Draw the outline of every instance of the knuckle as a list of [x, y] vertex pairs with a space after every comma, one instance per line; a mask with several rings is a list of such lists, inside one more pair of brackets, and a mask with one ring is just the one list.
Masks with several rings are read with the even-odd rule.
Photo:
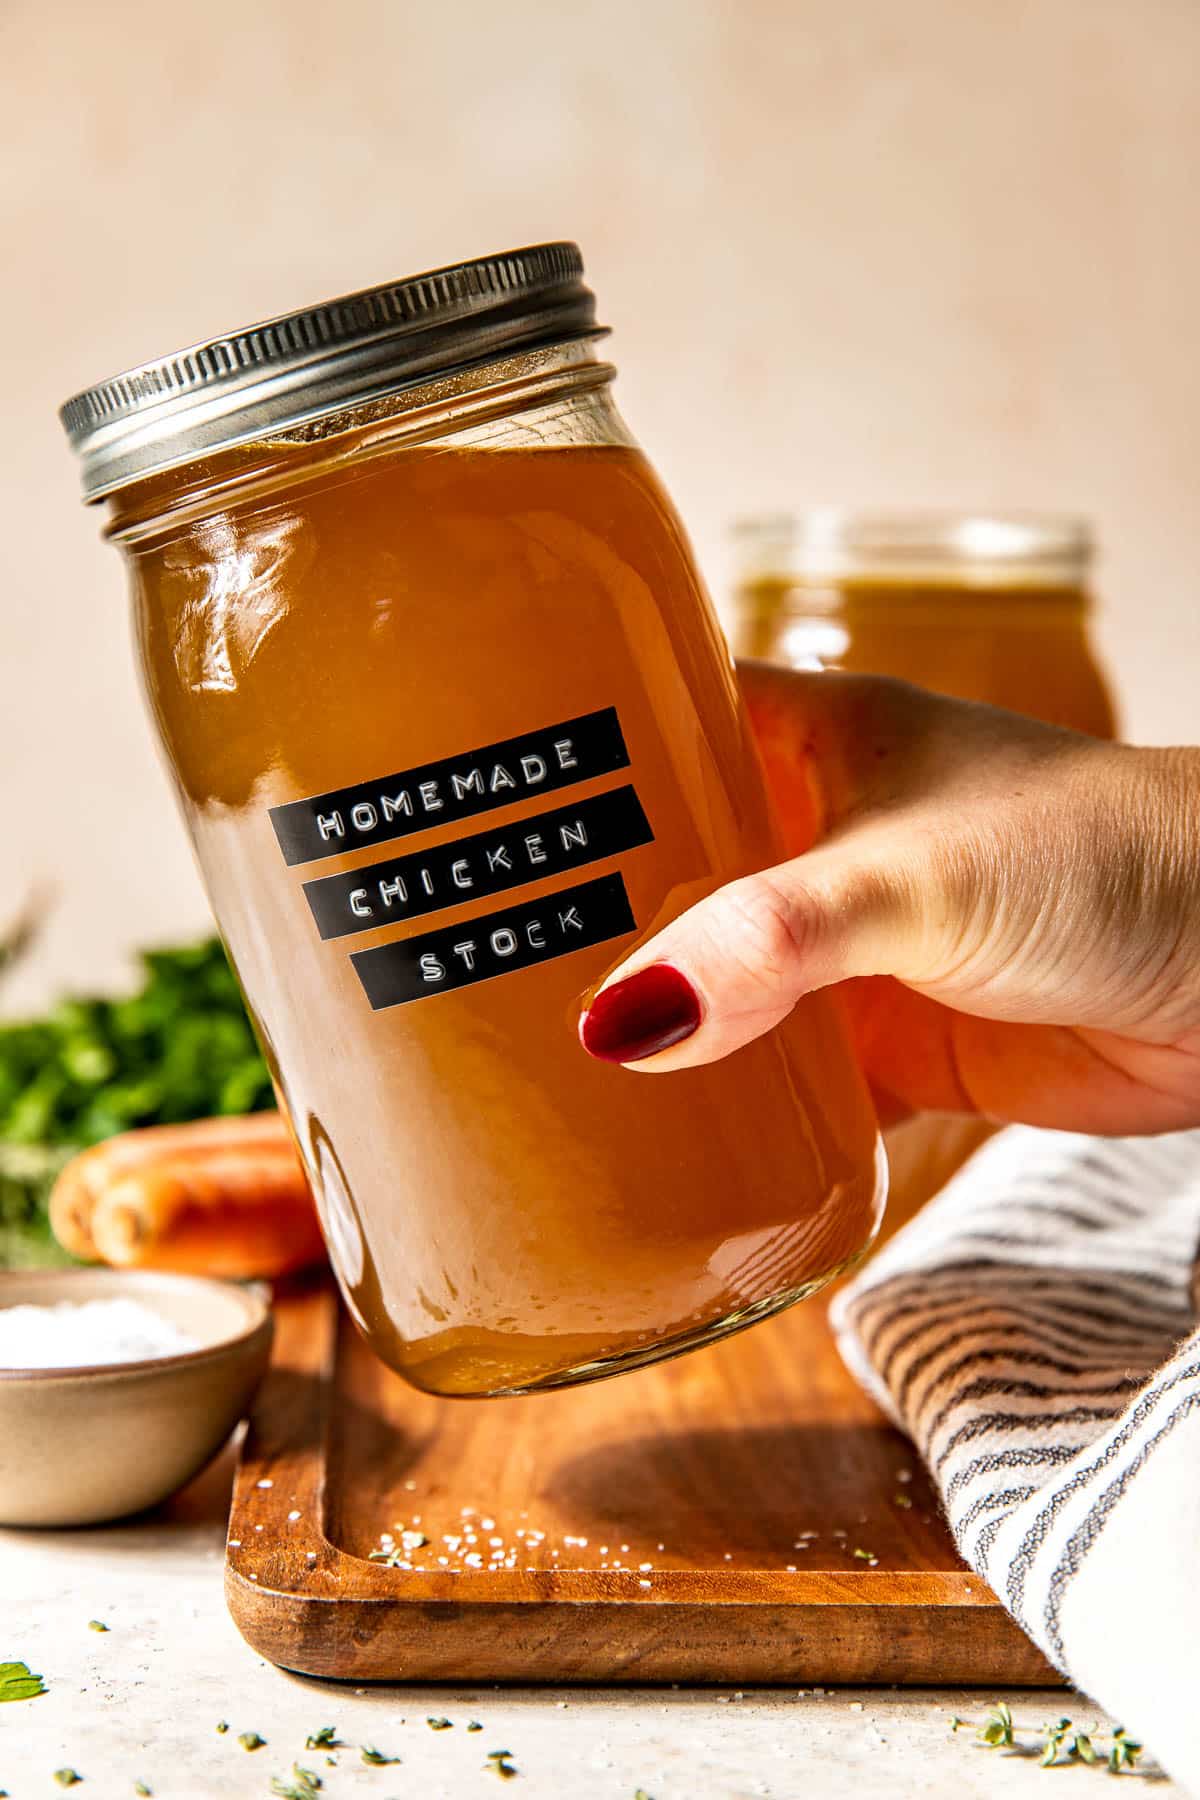
[[739, 879], [711, 898], [705, 927], [715, 955], [727, 964], [731, 961], [756, 982], [775, 985], [786, 980], [802, 962], [814, 936], [808, 910], [797, 903], [795, 895], [786, 892], [769, 872]]

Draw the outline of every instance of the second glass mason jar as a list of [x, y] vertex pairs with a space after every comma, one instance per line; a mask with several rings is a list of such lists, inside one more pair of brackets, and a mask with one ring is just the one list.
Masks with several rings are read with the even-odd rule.
[[589, 994], [635, 945], [705, 893], [780, 854], [727, 653], [671, 504], [615, 411], [577, 250], [552, 244], [454, 267], [269, 322], [100, 384], [63, 409], [91, 500], [105, 498], [131, 573], [135, 630], [146, 687], [210, 894], [310, 1178], [348, 1308], [380, 1354], [419, 1387], [453, 1395], [514, 1393], [607, 1375], [709, 1341], [807, 1295], [859, 1255], [879, 1223], [883, 1181], [875, 1119], [834, 1001], [812, 997], [780, 1028], [721, 1064], [651, 1079], [587, 1058], [576, 1035]]
[[[747, 520], [737, 530], [738, 566], [731, 634], [736, 654], [798, 669], [827, 669], [892, 676], [956, 698], [985, 702], [1092, 735], [1109, 738], [1117, 729], [1113, 703], [1089, 639], [1091, 532], [1084, 521], [1052, 515], [845, 511], [828, 509]], [[938, 1189], [993, 1128], [975, 1117], [923, 1114], [886, 1132], [891, 1178], [886, 1230], [892, 1232]]]

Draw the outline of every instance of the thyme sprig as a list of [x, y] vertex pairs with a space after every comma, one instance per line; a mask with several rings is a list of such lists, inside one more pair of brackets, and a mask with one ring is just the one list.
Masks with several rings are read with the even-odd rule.
[[[1030, 1728], [1016, 1726], [1008, 1703], [1000, 1701], [993, 1704], [975, 1731], [978, 1742], [990, 1749], [1002, 1749], [1028, 1756], [1037, 1756], [1041, 1767], [1066, 1766], [1075, 1763], [1105, 1767], [1112, 1774], [1136, 1770], [1143, 1753], [1143, 1744], [1129, 1737], [1123, 1727], [1115, 1726], [1110, 1733], [1107, 1751], [1097, 1744], [1097, 1734], [1078, 1729], [1070, 1718], [1062, 1717], [1034, 1734]], [[952, 1714], [949, 1721], [952, 1732], [971, 1727], [973, 1721]], [[1028, 1730], [1038, 1741], [1031, 1742], [1024, 1734]]]

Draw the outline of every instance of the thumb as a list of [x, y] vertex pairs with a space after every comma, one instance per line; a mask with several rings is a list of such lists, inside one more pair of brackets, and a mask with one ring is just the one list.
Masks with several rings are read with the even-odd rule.
[[906, 939], [917, 930], [917, 909], [896, 856], [871, 855], [872, 830], [861, 829], [788, 862], [737, 880], [700, 901], [645, 944], [600, 989], [579, 1024], [583, 1048], [598, 1058], [661, 1073], [707, 1063], [725, 1056], [778, 1025], [804, 994], [854, 976], [899, 971]]

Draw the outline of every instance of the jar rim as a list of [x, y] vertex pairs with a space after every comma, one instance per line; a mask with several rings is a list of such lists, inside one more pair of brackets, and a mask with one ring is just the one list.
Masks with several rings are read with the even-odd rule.
[[60, 408], [60, 420], [80, 460], [85, 501], [98, 501], [130, 483], [361, 403], [382, 399], [416, 384], [519, 351], [606, 335], [596, 321], [594, 296], [584, 283], [579, 246], [563, 240], [458, 263], [290, 312], [137, 366], [76, 394]]
[[743, 580], [774, 578], [801, 582], [838, 580], [960, 582], [967, 586], [1012, 583], [1074, 586], [1084, 581], [1094, 554], [1094, 536], [1089, 520], [1079, 516], [1031, 511], [869, 510], [820, 508], [745, 517], [733, 525], [740, 576]]

